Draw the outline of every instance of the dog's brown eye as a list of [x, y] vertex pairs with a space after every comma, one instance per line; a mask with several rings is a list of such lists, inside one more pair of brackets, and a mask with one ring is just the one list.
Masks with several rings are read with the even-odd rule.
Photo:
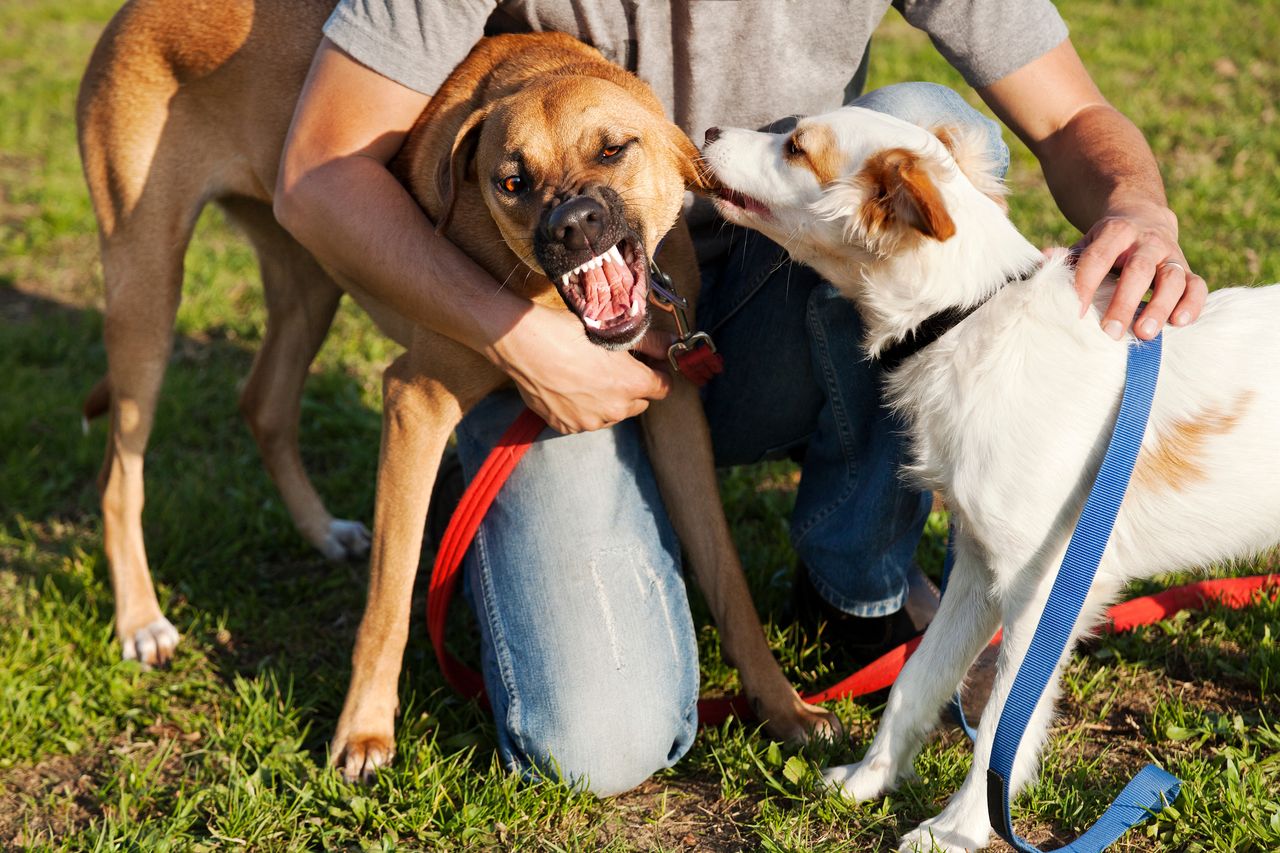
[[798, 143], [796, 137], [793, 136], [788, 139], [786, 150], [788, 155], [793, 156], [800, 156], [803, 154], [803, 150]]
[[515, 194], [521, 191], [524, 187], [524, 181], [519, 175], [514, 175], [506, 178], [501, 181], [502, 188], [508, 193]]
[[623, 146], [619, 145], [605, 146], [601, 151], [601, 157], [604, 159], [610, 159], [617, 156], [623, 149]]

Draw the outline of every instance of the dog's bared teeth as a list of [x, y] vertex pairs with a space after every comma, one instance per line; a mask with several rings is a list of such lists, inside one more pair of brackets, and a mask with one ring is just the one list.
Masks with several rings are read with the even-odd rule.
[[618, 246], [622, 244], [616, 244], [609, 249], [585, 262], [562, 277], [562, 281], [568, 286], [568, 277], [584, 274], [593, 269], [600, 269], [607, 263], [611, 261], [621, 266], [626, 266], [627, 262]]
[[598, 320], [589, 316], [583, 315], [582, 318], [584, 324], [590, 328], [598, 330], [602, 328], [603, 324]]
[[567, 290], [569, 287], [571, 276], [574, 274], [571, 272], [563, 275], [561, 280], [562, 282], [562, 286]]

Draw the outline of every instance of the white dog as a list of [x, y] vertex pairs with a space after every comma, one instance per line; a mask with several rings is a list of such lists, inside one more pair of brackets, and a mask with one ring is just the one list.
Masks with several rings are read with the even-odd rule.
[[[956, 131], [933, 132], [866, 109], [849, 108], [801, 121], [793, 134], [710, 130], [704, 157], [719, 183], [717, 206], [729, 221], [760, 230], [822, 274], [858, 305], [867, 327], [866, 349], [873, 359], [949, 313], [956, 326], [888, 372], [887, 394], [908, 425], [913, 459], [907, 470], [919, 483], [942, 494], [956, 524], [956, 565], [940, 611], [893, 688], [879, 731], [861, 763], [828, 769], [827, 779], [855, 801], [879, 798], [910, 772], [916, 753], [967, 669], [998, 626], [1004, 630], [998, 674], [979, 729], [971, 772], [945, 809], [903, 838], [902, 849], [974, 850], [988, 845], [987, 766], [998, 719], [1101, 461], [1119, 405], [1130, 341], [1115, 341], [1101, 330], [1096, 306], [1082, 319], [1070, 265], [1062, 252], [1047, 260], [1007, 220], [1000, 183], [977, 155], [983, 144]], [[1280, 541], [1280, 383], [1274, 373], [1280, 361], [1280, 287], [1217, 290], [1194, 325], [1166, 329], [1162, 372], [1135, 472], [1073, 642], [1130, 579], [1256, 553]], [[1015, 792], [1033, 778], [1057, 693], [1061, 661], [1018, 750], [1010, 789]], [[1113, 280], [1096, 296], [1097, 307], [1109, 302]]]

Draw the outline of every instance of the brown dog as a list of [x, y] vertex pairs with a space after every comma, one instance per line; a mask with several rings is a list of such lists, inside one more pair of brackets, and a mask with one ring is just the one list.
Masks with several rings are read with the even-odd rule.
[[[116, 629], [126, 656], [157, 664], [169, 658], [178, 636], [161, 612], [150, 578], [140, 525], [143, 454], [171, 341], [186, 245], [202, 204], [214, 199], [246, 230], [260, 258], [269, 316], [265, 337], [240, 401], [269, 471], [301, 533], [329, 557], [361, 556], [369, 541], [363, 525], [331, 518], [301, 465], [296, 433], [302, 384], [343, 291], [353, 294], [382, 330], [408, 349], [386, 370], [383, 429], [367, 607], [356, 638], [351, 684], [332, 744], [332, 758], [349, 778], [366, 777], [392, 757], [397, 678], [408, 629], [410, 599], [435, 469], [451, 432], [468, 408], [508, 380], [487, 360], [453, 341], [408, 323], [348, 281], [338, 281], [276, 223], [270, 208], [280, 152], [329, 4], [272, 2], [207, 4], [196, 14], [160, 0], [133, 0], [110, 22], [90, 62], [77, 105], [81, 152], [100, 228], [105, 283], [108, 375], [86, 402], [87, 414], [110, 407], [110, 436], [100, 481], [106, 546], [117, 603]], [[660, 260], [684, 295], [695, 296], [699, 279], [680, 209], [686, 184], [696, 182], [696, 149], [668, 119], [649, 88], [569, 36], [550, 34], [488, 38], [474, 49], [430, 102], [392, 168], [444, 233], [496, 278], [531, 300], [572, 309], [597, 344], [629, 348], [649, 323], [648, 254], [664, 238]], [[680, 436], [649, 448], [666, 504], [721, 632], [726, 656], [739, 666], [745, 688], [774, 734], [796, 741], [837, 726], [833, 716], [800, 700], [767, 648], [718, 500], [708, 432], [694, 387], [678, 380], [670, 396], [645, 413], [647, 433]], [[508, 181], [511, 152], [522, 151], [524, 183]], [[601, 150], [584, 152], [580, 140], [593, 134]], [[611, 265], [604, 294], [600, 264]], [[582, 268], [595, 256], [595, 274]]]

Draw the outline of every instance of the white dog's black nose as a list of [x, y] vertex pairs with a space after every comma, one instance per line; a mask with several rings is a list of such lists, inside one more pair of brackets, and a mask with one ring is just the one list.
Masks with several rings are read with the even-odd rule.
[[550, 240], [562, 244], [568, 249], [577, 251], [591, 248], [598, 241], [605, 227], [606, 211], [598, 201], [585, 196], [578, 196], [557, 206], [546, 218], [544, 227], [546, 237]]
[[705, 132], [704, 142], [708, 145], [714, 143], [721, 135], [721, 130], [717, 127], [710, 127]]

